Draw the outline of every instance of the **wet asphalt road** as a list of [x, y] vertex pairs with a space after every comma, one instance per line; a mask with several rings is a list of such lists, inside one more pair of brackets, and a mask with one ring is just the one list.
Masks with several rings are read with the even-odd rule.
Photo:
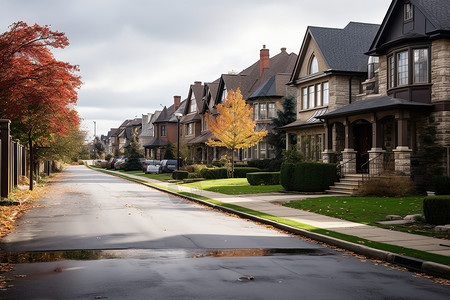
[[16, 263], [14, 270], [6, 275], [12, 279], [6, 291], [0, 291], [0, 299], [450, 299], [450, 287], [435, 283], [425, 278], [343, 253], [237, 218], [213, 211], [147, 187], [93, 171], [81, 166], [71, 166], [50, 183], [49, 191], [38, 207], [28, 212], [21, 220], [17, 230], [2, 240], [3, 259]]

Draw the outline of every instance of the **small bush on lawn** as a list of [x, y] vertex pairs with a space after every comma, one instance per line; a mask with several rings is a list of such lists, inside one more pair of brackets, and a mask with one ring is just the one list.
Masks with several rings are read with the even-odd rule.
[[[220, 179], [227, 178], [227, 169], [225, 168], [205, 168], [200, 171], [200, 174], [202, 178], [209, 179]], [[238, 167], [234, 169], [234, 177], [237, 178], [246, 178], [246, 174], [249, 173], [260, 171], [260, 169], [247, 167], [246, 168], [242, 167]]]
[[182, 180], [188, 178], [189, 174], [187, 171], [184, 171], [176, 170], [172, 172], [172, 178], [176, 180]]
[[207, 168], [207, 166], [206, 165], [198, 164], [194, 164], [192, 165], [188, 165], [185, 167], [186, 171], [188, 171], [190, 173], [200, 173], [201, 170], [205, 168]]
[[311, 162], [302, 162], [297, 164], [287, 163], [283, 163], [281, 170], [281, 183], [286, 190], [292, 190], [304, 192], [319, 192], [325, 190], [337, 180], [336, 168], [334, 164], [330, 164]]
[[372, 178], [362, 184], [357, 193], [361, 196], [393, 197], [402, 197], [410, 195], [414, 193], [414, 187], [413, 183], [409, 177], [401, 176], [391, 175], [387, 176]]
[[247, 173], [247, 181], [248, 181], [250, 185], [255, 185], [253, 186], [260, 185], [278, 185], [280, 182], [280, 172], [258, 172], [256, 173]]
[[269, 159], [259, 159], [261, 160], [254, 159], [256, 160], [251, 160], [247, 163], [249, 167], [253, 167], [261, 169], [268, 169], [271, 160]]
[[431, 196], [424, 198], [423, 205], [423, 210], [426, 221], [430, 224], [437, 225], [441, 225], [450, 224], [450, 196]]
[[188, 176], [188, 178], [191, 178], [189, 179], [194, 178], [201, 178], [203, 177], [199, 174], [201, 173], [189, 173]]
[[450, 177], [446, 176], [434, 176], [432, 179], [433, 188], [436, 195], [450, 195]]

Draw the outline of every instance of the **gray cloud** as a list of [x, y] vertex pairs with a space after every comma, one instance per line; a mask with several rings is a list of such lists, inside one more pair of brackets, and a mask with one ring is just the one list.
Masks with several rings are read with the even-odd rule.
[[97, 120], [98, 128], [97, 133], [106, 133], [110, 126], [119, 126], [123, 120], [160, 108], [160, 104], [170, 106], [174, 95], [187, 96], [189, 85], [195, 81], [212, 81], [231, 70], [239, 71], [259, 60], [259, 49], [266, 43], [273, 56], [282, 47], [287, 47], [290, 52], [298, 53], [307, 26], [344, 27], [350, 20], [380, 24], [391, 0], [380, 0], [375, 2], [371, 0], [321, 0], [317, 1], [303, 0], [229, 0], [225, 1], [211, 0], [168, 1], [154, 0], [1, 0], [0, 5], [0, 31], [6, 31], [11, 23], [21, 20], [30, 24], [51, 25], [51, 29], [65, 32], [71, 44], [67, 49], [54, 51], [57, 58], [80, 66], [84, 84], [79, 93], [78, 109], [88, 129], [92, 132], [92, 121]]

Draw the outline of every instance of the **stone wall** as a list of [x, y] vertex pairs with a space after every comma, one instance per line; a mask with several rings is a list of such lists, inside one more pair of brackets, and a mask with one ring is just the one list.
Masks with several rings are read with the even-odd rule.
[[432, 88], [432, 102], [443, 101], [450, 101], [450, 91], [449, 87], [450, 79], [450, 40], [440, 39], [432, 43], [431, 52], [431, 77], [433, 85]]

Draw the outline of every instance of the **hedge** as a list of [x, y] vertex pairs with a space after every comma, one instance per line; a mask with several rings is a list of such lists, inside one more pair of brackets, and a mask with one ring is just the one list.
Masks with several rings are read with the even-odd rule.
[[434, 191], [436, 194], [437, 195], [450, 195], [450, 177], [446, 176], [434, 176], [432, 179], [432, 183]]
[[445, 196], [431, 196], [424, 198], [423, 205], [423, 210], [426, 221], [430, 224], [437, 225], [441, 225], [450, 224], [450, 194]]
[[[217, 179], [228, 178], [227, 173], [227, 169], [225, 168], [205, 168], [200, 171], [200, 174], [202, 178], [209, 179]], [[246, 178], [246, 174], [249, 173], [261, 171], [261, 170], [257, 168], [247, 167], [236, 167], [234, 170], [234, 178]]]
[[327, 189], [338, 179], [335, 164], [330, 164], [311, 162], [302, 162], [297, 164], [289, 163], [282, 163], [280, 180], [285, 190], [291, 191], [312, 192], [320, 192]]
[[182, 180], [188, 178], [189, 174], [187, 171], [182, 171], [176, 170], [172, 172], [172, 178], [176, 180]]
[[250, 185], [276, 185], [280, 184], [280, 172], [258, 172], [256, 173], [247, 173], [246, 177]]

